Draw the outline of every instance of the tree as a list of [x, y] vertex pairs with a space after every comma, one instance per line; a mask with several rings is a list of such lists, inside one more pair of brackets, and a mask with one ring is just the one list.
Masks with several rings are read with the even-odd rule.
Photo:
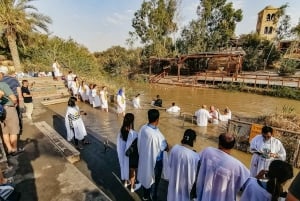
[[242, 10], [240, 9], [234, 10], [232, 2], [226, 3], [226, 0], [201, 0], [197, 10], [198, 19], [191, 21], [189, 25], [184, 28], [181, 35], [182, 39], [185, 44], [188, 53], [195, 53], [201, 51], [213, 51], [219, 48], [227, 45], [229, 40], [234, 36], [235, 29], [236, 27], [236, 23], [242, 21]]
[[16, 71], [22, 71], [17, 44], [17, 40], [22, 34], [26, 35], [33, 31], [43, 30], [48, 32], [47, 24], [52, 22], [50, 18], [42, 14], [38, 13], [36, 8], [28, 3], [34, 0], [0, 0], [0, 26], [8, 42], [9, 47]]
[[145, 44], [150, 51], [148, 56], [154, 55], [159, 57], [168, 55], [172, 41], [170, 38], [170, 34], [175, 32], [177, 29], [177, 25], [174, 21], [176, 11], [177, 7], [177, 0], [150, 0], [148, 1], [143, 1], [140, 9], [134, 13], [134, 17], [132, 21], [132, 25], [135, 31], [130, 33], [132, 36], [136, 34], [140, 39], [143, 44]]

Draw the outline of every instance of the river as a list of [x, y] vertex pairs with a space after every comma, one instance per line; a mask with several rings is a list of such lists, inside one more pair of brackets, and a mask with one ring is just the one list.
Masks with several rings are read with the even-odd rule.
[[[134, 86], [134, 93], [140, 93], [143, 108], [138, 110], [133, 108], [129, 100], [127, 103], [127, 112], [132, 112], [135, 116], [135, 129], [138, 130], [141, 126], [147, 122], [147, 111], [150, 107], [151, 100], [159, 94], [163, 100], [163, 107], [169, 107], [173, 101], [180, 107], [182, 112], [194, 113], [202, 104], [213, 105], [222, 111], [227, 105], [232, 111], [234, 116], [239, 117], [257, 117], [263, 115], [271, 114], [277, 111], [281, 111], [283, 106], [288, 106], [293, 107], [296, 113], [300, 113], [300, 105], [299, 101], [286, 99], [239, 92], [233, 92], [215, 89], [182, 87], [166, 85], [150, 85], [146, 86]], [[198, 135], [194, 148], [197, 152], [208, 146], [216, 146], [217, 137], [220, 132], [225, 130], [222, 126], [209, 125], [206, 134], [200, 134], [200, 128], [190, 122], [185, 122], [183, 127], [183, 120], [177, 115], [168, 114], [164, 110], [160, 110], [161, 117], [160, 118], [159, 128], [164, 135], [171, 146], [180, 142], [185, 129], [191, 128], [197, 131]], [[116, 143], [117, 134], [122, 123], [122, 118], [115, 115], [115, 109], [112, 105], [107, 113], [98, 109], [93, 109], [89, 104], [79, 103], [79, 107], [88, 114], [83, 117], [86, 127], [102, 137], [106, 138], [113, 143]], [[249, 166], [251, 155], [238, 151], [234, 151], [233, 155], [243, 162], [247, 166]], [[65, 115], [66, 103], [48, 106], [48, 107], [63, 116]], [[133, 97], [126, 97], [130, 99]]]

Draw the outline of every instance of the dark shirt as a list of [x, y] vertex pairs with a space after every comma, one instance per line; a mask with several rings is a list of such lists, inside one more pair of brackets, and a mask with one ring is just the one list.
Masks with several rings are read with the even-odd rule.
[[300, 200], [300, 189], [299, 191], [300, 187], [300, 173], [298, 173], [298, 174], [294, 180], [293, 181], [290, 187], [289, 188], [289, 192], [295, 197], [299, 200]]
[[156, 99], [154, 103], [155, 106], [162, 107], [162, 99]]
[[32, 97], [24, 97], [23, 93], [27, 93], [25, 94], [30, 95], [30, 91], [29, 91], [28, 87], [26, 87], [22, 86], [21, 88], [21, 92], [24, 99], [24, 103], [31, 103], [32, 101]]
[[4, 76], [2, 80], [3, 82], [7, 83], [13, 92], [16, 97], [18, 97], [17, 88], [18, 87], [20, 87], [20, 83], [19, 82], [16, 78], [9, 76]]

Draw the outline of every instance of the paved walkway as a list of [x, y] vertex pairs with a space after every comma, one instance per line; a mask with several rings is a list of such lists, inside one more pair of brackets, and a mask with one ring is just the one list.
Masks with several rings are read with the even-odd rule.
[[106, 201], [110, 200], [102, 191], [73, 165], [63, 158], [61, 154], [50, 141], [48, 137], [43, 134], [36, 128], [25, 120], [24, 125], [24, 131], [21, 137], [21, 143], [25, 148], [25, 152], [15, 157], [9, 157], [9, 164], [13, 168], [6, 173], [7, 176], [13, 176], [15, 181], [17, 191], [21, 192], [21, 201], [91, 201], [93, 200]]

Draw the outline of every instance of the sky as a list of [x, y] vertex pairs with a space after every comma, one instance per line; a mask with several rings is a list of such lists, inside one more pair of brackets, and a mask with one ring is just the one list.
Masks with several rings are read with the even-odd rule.
[[[39, 10], [37, 11], [48, 16], [52, 19], [53, 23], [48, 26], [52, 36], [58, 36], [66, 39], [71, 38], [88, 48], [92, 52], [105, 50], [112, 46], [120, 45], [126, 48], [126, 39], [129, 38], [128, 32], [133, 30], [131, 23], [134, 16], [134, 12], [139, 9], [143, 0], [38, 0], [31, 3]], [[296, 25], [300, 18], [300, 0], [226, 0], [233, 3], [235, 8], [241, 8], [243, 11], [243, 20], [237, 24], [236, 35], [245, 34], [255, 31], [257, 18], [257, 13], [270, 4], [271, 6], [278, 7], [288, 2], [287, 14], [291, 16], [291, 21], [292, 25]], [[199, 4], [199, 0], [181, 0], [179, 7], [179, 15], [177, 19], [180, 28], [188, 24], [189, 21], [196, 18], [196, 9]]]

